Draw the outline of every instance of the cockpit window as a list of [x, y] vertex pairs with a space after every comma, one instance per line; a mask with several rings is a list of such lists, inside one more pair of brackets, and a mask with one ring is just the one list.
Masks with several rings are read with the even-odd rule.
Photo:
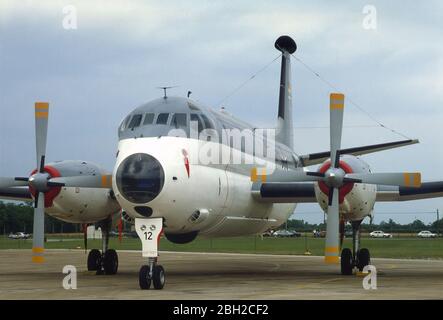
[[171, 123], [171, 125], [175, 127], [176, 128], [186, 128], [187, 126], [187, 118], [185, 113], [175, 113], [172, 118]]
[[120, 131], [124, 131], [126, 128], [128, 124], [131, 117], [130, 115], [126, 117], [122, 122], [120, 127]]
[[146, 113], [144, 120], [143, 125], [148, 125], [153, 123], [154, 117], [155, 114], [153, 113]]
[[142, 118], [142, 116], [141, 114], [137, 114], [133, 116], [129, 124], [128, 128], [131, 129], [135, 128], [140, 126]]
[[190, 117], [191, 122], [198, 122], [198, 131], [199, 133], [203, 130], [204, 126], [203, 128], [203, 122], [200, 117], [196, 114], [191, 114], [191, 119]]
[[213, 127], [212, 123], [208, 117], [206, 115], [202, 114], [201, 115], [201, 116], [203, 119], [205, 126], [206, 129], [213, 129]]
[[157, 118], [156, 124], [167, 124], [169, 116], [169, 113], [160, 113]]

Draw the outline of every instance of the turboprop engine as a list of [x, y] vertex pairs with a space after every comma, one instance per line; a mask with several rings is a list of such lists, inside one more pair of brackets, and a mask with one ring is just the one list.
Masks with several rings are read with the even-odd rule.
[[[361, 220], [372, 213], [375, 203], [377, 187], [373, 184], [346, 182], [339, 190], [339, 210], [341, 218], [346, 221], [356, 221]], [[346, 174], [358, 173], [365, 174], [370, 174], [371, 172], [369, 165], [360, 158], [350, 155], [344, 155], [340, 157], [339, 168]], [[324, 211], [327, 212], [328, 206], [329, 188], [324, 181], [318, 181], [314, 186], [316, 198], [319, 204]], [[330, 160], [326, 160], [319, 168], [317, 172], [325, 174], [331, 165]]]
[[[45, 210], [46, 213], [58, 219], [72, 223], [93, 223], [105, 219], [119, 211], [120, 207], [114, 197], [112, 189], [100, 188], [86, 188], [78, 187], [58, 186], [48, 182], [44, 198]], [[58, 178], [89, 176], [96, 177], [106, 176], [106, 171], [97, 165], [89, 162], [77, 160], [69, 160], [50, 163], [44, 167], [44, 174], [47, 174], [46, 179], [53, 181]], [[34, 199], [36, 195], [35, 189], [31, 183], [29, 187]], [[30, 181], [35, 171], [31, 175]]]

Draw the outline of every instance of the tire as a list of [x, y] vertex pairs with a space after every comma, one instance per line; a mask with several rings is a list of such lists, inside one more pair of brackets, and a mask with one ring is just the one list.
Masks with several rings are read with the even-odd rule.
[[117, 273], [118, 269], [118, 256], [115, 250], [113, 249], [108, 249], [105, 253], [103, 259], [103, 265], [104, 271], [106, 275], [113, 275]]
[[97, 271], [100, 267], [101, 269], [102, 257], [102, 256], [99, 250], [95, 249], [92, 249], [89, 253], [88, 255], [87, 264], [88, 271]]
[[341, 255], [341, 271], [342, 275], [352, 275], [353, 265], [352, 251], [348, 248], [346, 248], [342, 250]]
[[153, 274], [153, 282], [154, 288], [158, 290], [163, 289], [163, 288], [165, 284], [165, 273], [164, 268], [160, 265], [158, 265], [154, 267]]
[[144, 265], [140, 268], [139, 275], [139, 285], [142, 290], [147, 290], [150, 288], [151, 284], [151, 280], [149, 277], [149, 267], [148, 265]]
[[364, 248], [361, 248], [357, 253], [357, 266], [359, 270], [359, 271], [363, 271], [364, 267], [370, 264], [370, 254], [368, 249]]

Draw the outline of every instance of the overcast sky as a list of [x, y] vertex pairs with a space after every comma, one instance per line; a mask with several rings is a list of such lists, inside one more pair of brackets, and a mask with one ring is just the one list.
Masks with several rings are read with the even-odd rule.
[[[169, 94], [184, 96], [189, 89], [194, 99], [214, 107], [237, 87], [279, 55], [274, 48], [274, 40], [283, 33], [292, 36], [298, 44], [297, 56], [347, 96], [342, 147], [348, 147], [398, 140], [404, 138], [381, 127], [349, 102], [349, 97], [380, 122], [409, 137], [420, 139], [421, 144], [363, 157], [375, 171], [421, 171], [423, 180], [443, 180], [443, 158], [441, 124], [443, 120], [443, 2], [439, 1], [293, 1], [166, 1], [27, 1], [1, 0], [0, 9], [0, 176], [28, 174], [35, 166], [35, 153], [33, 107], [34, 101], [49, 101], [51, 105], [47, 160], [76, 159], [93, 161], [112, 171], [117, 142], [117, 127], [126, 114], [142, 103], [160, 97], [163, 93], [155, 87], [166, 85], [178, 85]], [[333, 90], [294, 59], [292, 69], [296, 152], [300, 154], [327, 150], [329, 146], [328, 94]], [[232, 114], [266, 128], [274, 126], [276, 120], [280, 66], [277, 60], [223, 103]], [[443, 209], [443, 199], [376, 205], [375, 222], [391, 218], [400, 222], [408, 222], [418, 218], [426, 222], [435, 221], [434, 211], [438, 208]], [[299, 205], [295, 217], [312, 222], [322, 221], [323, 215], [317, 205]], [[376, 29], [365, 29], [363, 7], [371, 4], [376, 10]], [[68, 5], [73, 5], [77, 14], [77, 29], [64, 29], [63, 22], [72, 11]]]

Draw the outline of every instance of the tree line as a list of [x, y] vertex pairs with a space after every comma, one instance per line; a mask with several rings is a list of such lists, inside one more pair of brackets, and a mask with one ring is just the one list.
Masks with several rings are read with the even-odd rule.
[[[33, 208], [32, 204], [12, 203], [5, 203], [0, 201], [0, 234], [6, 234], [20, 232], [32, 233], [33, 225]], [[408, 224], [401, 224], [397, 223], [390, 218], [387, 222], [383, 220], [380, 224], [362, 223], [362, 232], [371, 232], [377, 230], [382, 230], [386, 232], [404, 233], [419, 232], [423, 230], [427, 230], [438, 233], [443, 232], [443, 219], [439, 220], [427, 225], [418, 219]], [[46, 233], [66, 233], [81, 232], [81, 226], [78, 224], [67, 223], [46, 215], [45, 222], [45, 229]], [[309, 232], [313, 230], [326, 230], [325, 223], [315, 224], [311, 224], [303, 220], [291, 219], [281, 227], [303, 232]], [[351, 228], [348, 224], [345, 229], [350, 230]]]
[[[5, 203], [0, 201], [0, 234], [6, 234], [18, 232], [32, 233], [33, 227], [33, 204], [23, 203], [18, 204], [14, 203]], [[79, 224], [66, 223], [47, 215], [45, 217], [45, 233], [65, 233], [80, 232], [81, 228]]]
[[[443, 233], [443, 219], [427, 224], [418, 219], [417, 219], [410, 223], [404, 224], [396, 223], [392, 218], [387, 221], [383, 221], [378, 224], [370, 223], [362, 223], [361, 228], [361, 232], [370, 232], [378, 230], [391, 233], [417, 233], [424, 230], [428, 230], [432, 232], [439, 233]], [[306, 232], [314, 230], [326, 230], [326, 226], [324, 223], [316, 224], [311, 224], [303, 220], [298, 220], [292, 219], [288, 220], [287, 224], [281, 227], [284, 228], [293, 229], [297, 231]], [[353, 229], [348, 223], [345, 228], [346, 231]]]

